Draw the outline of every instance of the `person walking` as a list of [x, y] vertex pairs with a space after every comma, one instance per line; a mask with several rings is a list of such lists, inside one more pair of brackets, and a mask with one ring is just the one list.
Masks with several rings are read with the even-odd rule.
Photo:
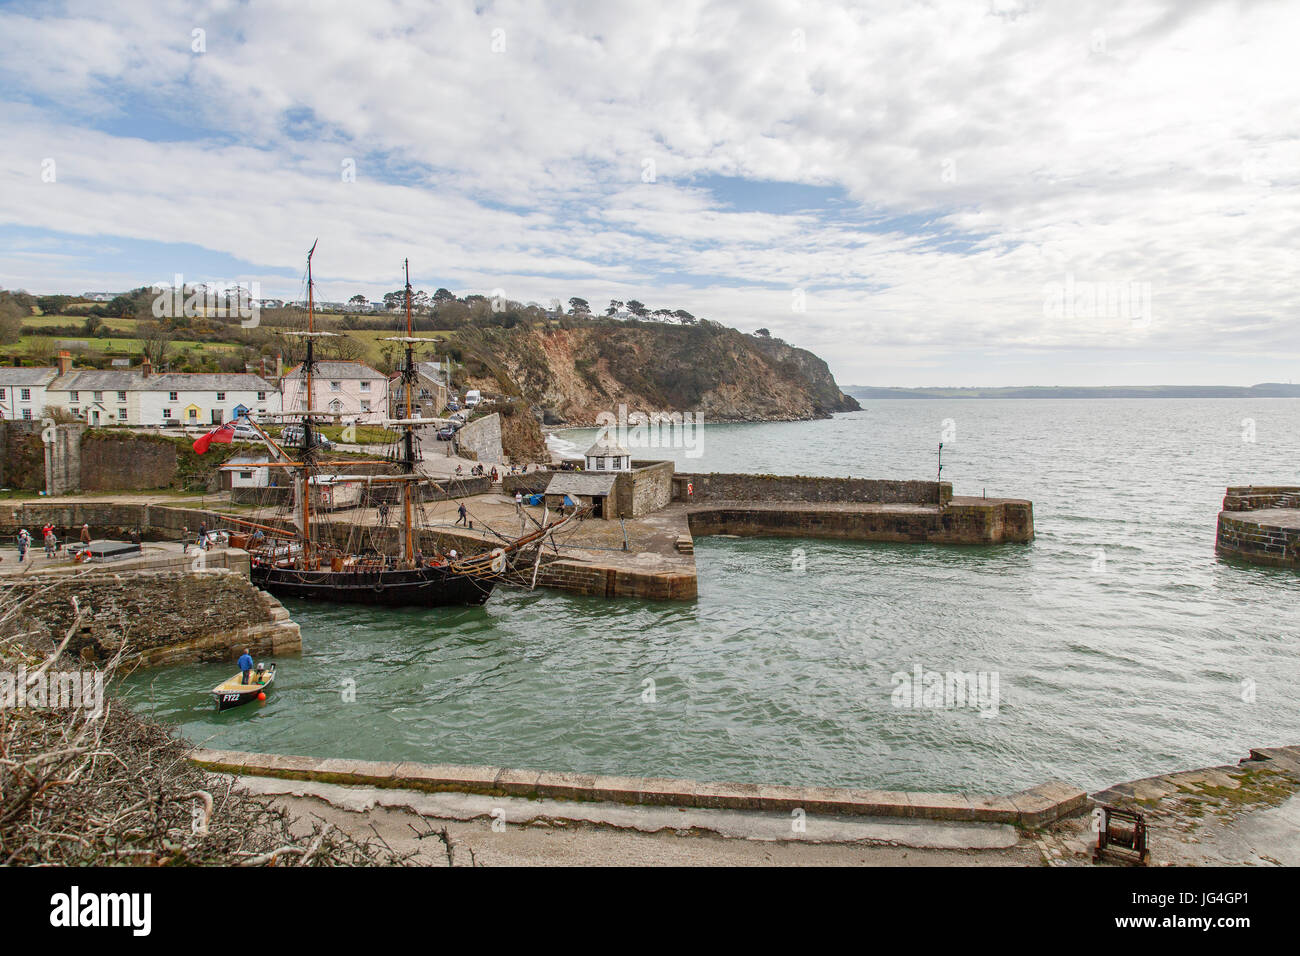
[[81, 532], [80, 539], [83, 545], [89, 546], [91, 542], [91, 535], [88, 523], [84, 523]]
[[30, 545], [30, 535], [26, 529], [21, 529], [17, 537], [17, 542], [18, 546], [20, 563], [25, 561], [25, 556]]
[[515, 498], [516, 510], [517, 515], [522, 514], [523, 497], [521, 491], [517, 490], [514, 497]]
[[458, 507], [458, 518], [455, 524], [458, 525], [464, 524], [467, 528], [468, 524], [468, 513], [467, 509], [463, 503], [460, 503]]

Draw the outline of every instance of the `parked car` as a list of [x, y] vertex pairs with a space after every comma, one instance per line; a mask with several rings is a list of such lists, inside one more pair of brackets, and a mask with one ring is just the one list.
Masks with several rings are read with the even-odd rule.
[[447, 441], [452, 440], [455, 436], [457, 429], [450, 425], [439, 428], [436, 434], [437, 441]]
[[[296, 446], [301, 445], [303, 434], [301, 425], [294, 424], [285, 427], [280, 434], [281, 440], [285, 443]], [[318, 432], [316, 434], [317, 446], [329, 450], [334, 447], [334, 442]]]
[[461, 407], [457, 402], [453, 401], [447, 404], [446, 408], [450, 411], [455, 412], [460, 411]]
[[261, 439], [261, 436], [255, 428], [246, 421], [240, 421], [236, 426], [233, 432], [233, 436], [235, 439], [256, 441]]

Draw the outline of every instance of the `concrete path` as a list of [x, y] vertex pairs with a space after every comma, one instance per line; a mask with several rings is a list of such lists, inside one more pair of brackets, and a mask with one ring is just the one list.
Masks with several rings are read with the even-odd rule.
[[399, 852], [415, 852], [422, 863], [447, 865], [444, 842], [429, 835], [446, 828], [455, 865], [1038, 865], [1040, 851], [1008, 825], [966, 824], [862, 818], [805, 818], [806, 830], [797, 831], [790, 815], [495, 797], [458, 793], [424, 793], [258, 777], [238, 777], [239, 787], [270, 798], [301, 821], [321, 818], [357, 836], [379, 835]]

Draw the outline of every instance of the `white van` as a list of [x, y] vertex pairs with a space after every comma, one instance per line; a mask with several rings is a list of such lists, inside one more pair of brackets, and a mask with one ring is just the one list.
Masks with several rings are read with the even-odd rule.
[[481, 395], [480, 390], [466, 390], [464, 403], [467, 408], [472, 408], [478, 405], [481, 401]]

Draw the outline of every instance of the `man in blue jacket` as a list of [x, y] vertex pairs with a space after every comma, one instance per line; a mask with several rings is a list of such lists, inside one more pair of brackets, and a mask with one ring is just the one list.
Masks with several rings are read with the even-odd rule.
[[238, 667], [242, 674], [242, 679], [241, 683], [248, 684], [251, 671], [254, 665], [254, 661], [246, 648], [244, 652], [238, 660]]

